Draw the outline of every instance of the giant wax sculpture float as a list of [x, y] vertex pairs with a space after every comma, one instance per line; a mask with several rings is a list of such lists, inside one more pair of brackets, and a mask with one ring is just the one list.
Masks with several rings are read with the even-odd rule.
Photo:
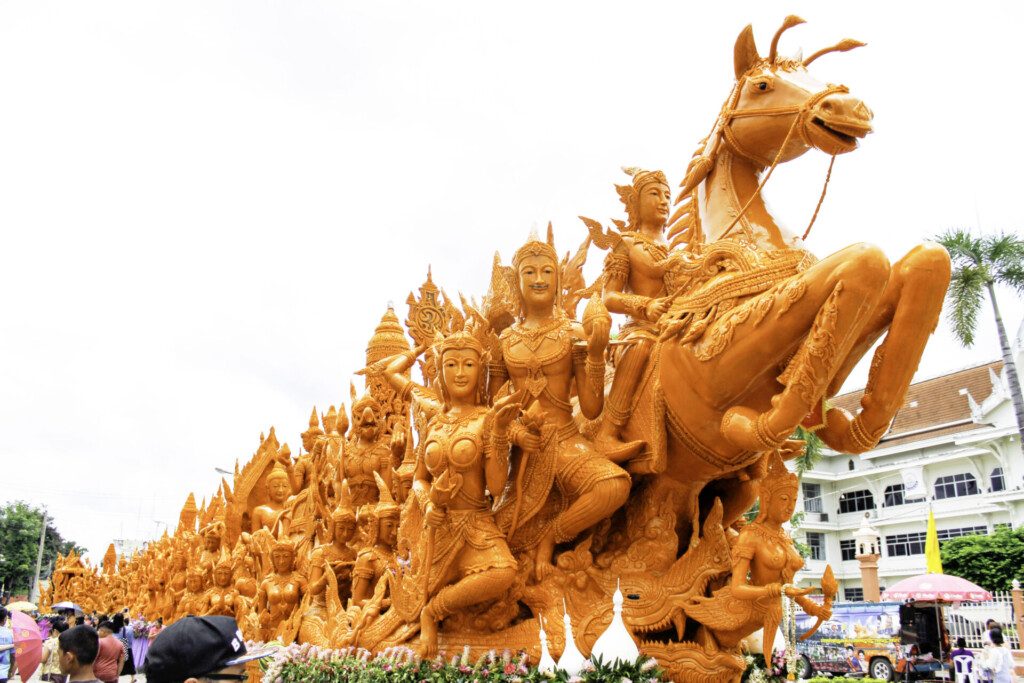
[[[798, 482], [784, 465], [804, 447], [791, 437], [801, 424], [838, 452], [861, 453], [875, 447], [898, 409], [939, 313], [949, 278], [949, 256], [937, 245], [923, 244], [892, 265], [879, 248], [861, 243], [819, 260], [769, 214], [762, 194], [776, 166], [815, 148], [831, 156], [853, 151], [871, 128], [872, 111], [843, 86], [821, 84], [807, 70], [820, 56], [860, 46], [848, 39], [803, 59], [780, 56], [780, 35], [802, 20], [789, 16], [761, 57], [749, 26], [734, 44], [736, 84], [687, 168], [672, 216], [670, 187], [663, 172], [633, 169], [618, 190], [626, 214], [610, 228], [584, 217], [583, 243], [572, 257], [559, 258], [552, 232], [521, 245], [507, 266], [496, 256], [491, 281], [482, 299], [452, 301], [429, 278], [409, 301], [405, 330], [389, 308], [367, 347], [366, 392], [352, 392], [351, 410], [314, 411], [296, 457], [271, 429], [249, 461], [199, 510], [190, 496], [176, 532], [99, 575], [74, 557], [60, 560], [49, 599], [172, 619], [191, 614], [233, 614], [249, 638], [375, 649], [406, 643], [428, 656], [442, 650], [520, 648], [537, 655], [542, 620], [556, 654], [564, 647], [563, 608], [585, 655], [612, 620], [612, 594], [621, 585], [624, 621], [642, 651], [657, 658], [676, 681], [737, 681], [744, 667], [739, 642], [760, 629], [774, 634], [792, 600], [812, 615], [827, 619], [835, 582], [804, 590], [789, 585], [803, 561], [781, 525], [793, 514]], [[871, 345], [884, 337], [874, 355], [860, 413], [853, 416], [826, 403]], [[604, 252], [600, 279], [586, 284], [581, 269], [591, 247]], [[616, 340], [610, 343], [610, 310], [628, 318]], [[743, 514], [759, 503], [757, 519], [745, 524]], [[824, 591], [824, 605], [807, 595]]]

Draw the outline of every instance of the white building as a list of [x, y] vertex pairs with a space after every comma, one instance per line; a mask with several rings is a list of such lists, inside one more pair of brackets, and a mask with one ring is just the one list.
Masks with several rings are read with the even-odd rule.
[[[839, 600], [862, 600], [859, 566], [854, 557], [854, 535], [866, 512], [872, 525], [880, 532], [882, 553], [879, 563], [879, 583], [883, 590], [900, 579], [926, 572], [924, 551], [928, 506], [934, 513], [940, 541], [967, 534], [988, 533], [1004, 524], [1016, 528], [1024, 523], [1024, 456], [1001, 360], [957, 371], [913, 384], [888, 433], [874, 450], [856, 457], [827, 451], [820, 463], [804, 475], [798, 509], [807, 512], [795, 538], [806, 542], [813, 553], [796, 579], [805, 585], [819, 580], [827, 562], [831, 565], [840, 584]], [[855, 414], [859, 408], [862, 390], [837, 397], [833, 402]], [[1022, 367], [1022, 341], [1020, 333], [1015, 344], [1016, 367]]]

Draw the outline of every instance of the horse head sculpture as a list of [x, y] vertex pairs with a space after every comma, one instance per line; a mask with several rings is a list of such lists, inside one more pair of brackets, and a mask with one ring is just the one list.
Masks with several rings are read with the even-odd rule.
[[[782, 57], [777, 50], [783, 32], [805, 22], [799, 17], [789, 15], [773, 37], [768, 55], [762, 58], [757, 49], [752, 28], [749, 24], [738, 36], [733, 50], [736, 81], [711, 131], [689, 165], [677, 202], [682, 204], [672, 218], [669, 234], [674, 246], [695, 240], [712, 240], [734, 235], [737, 229], [756, 240], [758, 232], [766, 232], [759, 241], [778, 247], [793, 245], [793, 239], [778, 227], [764, 208], [759, 195], [765, 181], [778, 164], [793, 160], [813, 147], [833, 156], [857, 150], [859, 140], [871, 132], [873, 113], [863, 101], [849, 93], [847, 86], [822, 83], [809, 74], [808, 65], [827, 53], [848, 51], [865, 44], [848, 38], [806, 57]], [[714, 175], [716, 169], [728, 196], [714, 197], [710, 188], [699, 208], [696, 194], [700, 184]], [[766, 168], [769, 173], [758, 180]]]

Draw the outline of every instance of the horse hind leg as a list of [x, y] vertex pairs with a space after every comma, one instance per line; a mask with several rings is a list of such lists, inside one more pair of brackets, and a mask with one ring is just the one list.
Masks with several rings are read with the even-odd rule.
[[776, 449], [783, 443], [818, 402], [841, 365], [864, 325], [866, 315], [873, 313], [888, 281], [890, 268], [887, 259], [879, 249], [863, 244], [844, 259], [841, 275], [833, 279], [830, 292], [816, 313], [807, 335], [779, 379], [784, 388], [771, 398], [771, 407], [763, 413], [743, 405], [730, 407], [722, 417], [720, 429], [724, 437], [735, 446], [751, 451], [760, 452]]
[[867, 383], [861, 402], [862, 409], [854, 418], [838, 407], [828, 410], [826, 426], [817, 433], [829, 447], [840, 452], [858, 454], [874, 448], [884, 434], [902, 404], [929, 337], [937, 325], [950, 276], [950, 259], [945, 249], [935, 243], [926, 243], [915, 248], [896, 264], [893, 268], [895, 308], [886, 338], [876, 350], [872, 360]]

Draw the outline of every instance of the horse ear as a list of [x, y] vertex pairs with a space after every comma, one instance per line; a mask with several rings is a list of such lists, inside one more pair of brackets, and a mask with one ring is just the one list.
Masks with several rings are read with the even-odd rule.
[[734, 67], [737, 80], [757, 62], [761, 59], [758, 53], [752, 27], [753, 26], [748, 24], [739, 35], [734, 46]]

